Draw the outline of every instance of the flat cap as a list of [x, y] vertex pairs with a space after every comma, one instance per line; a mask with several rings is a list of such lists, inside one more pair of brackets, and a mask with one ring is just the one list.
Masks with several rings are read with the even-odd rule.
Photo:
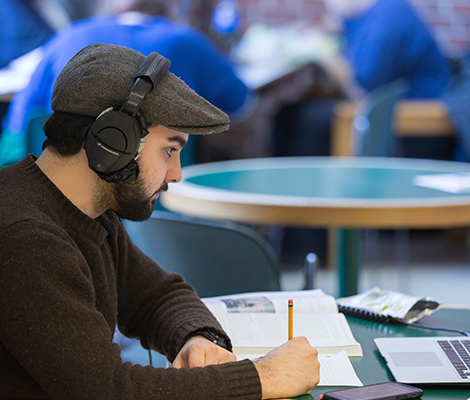
[[[115, 45], [98, 43], [88, 46], [79, 51], [67, 64], [62, 71], [56, 81], [53, 92], [51, 106], [54, 111], [97, 117], [107, 108], [124, 103], [134, 84], [134, 75], [146, 57], [142, 54], [129, 48]], [[160, 124], [174, 130], [191, 134], [203, 135], [221, 132], [228, 129], [230, 121], [228, 116], [222, 111], [200, 96], [171, 72], [167, 72], [159, 82], [146, 96], [140, 108], [140, 112], [148, 126]]]

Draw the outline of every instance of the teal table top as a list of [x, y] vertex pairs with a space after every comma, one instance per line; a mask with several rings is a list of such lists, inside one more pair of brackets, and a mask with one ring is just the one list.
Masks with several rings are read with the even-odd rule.
[[[454, 336], [458, 334], [445, 331], [436, 331], [393, 324], [386, 324], [371, 322], [352, 317], [347, 317], [355, 338], [362, 344], [364, 356], [350, 358], [357, 375], [364, 385], [390, 381], [394, 380], [381, 356], [375, 346], [373, 339], [377, 337], [404, 336]], [[470, 330], [470, 309], [440, 309], [430, 316], [423, 319], [419, 323], [434, 326]], [[463, 388], [437, 388], [423, 387], [424, 394], [422, 400], [451, 400], [455, 399], [464, 400], [470, 398], [470, 386]], [[319, 395], [327, 391], [341, 389], [338, 387], [318, 387], [308, 396], [298, 397], [299, 400], [318, 399]]]
[[202, 173], [194, 173], [188, 168], [185, 182], [203, 187], [241, 193], [280, 196], [304, 197], [339, 200], [344, 199], [349, 201], [354, 199], [365, 200], [402, 200], [430, 198], [468, 197], [469, 193], [455, 195], [441, 191], [418, 186], [413, 183], [413, 178], [418, 175], [426, 175], [447, 172], [470, 172], [470, 166], [465, 164], [425, 162], [416, 164], [401, 160], [391, 163], [382, 161], [378, 162], [356, 158], [351, 160], [333, 159], [276, 160], [276, 161], [262, 159], [240, 162], [206, 164]]
[[[258, 222], [313, 226], [370, 227], [437, 227], [464, 225], [470, 222], [470, 193], [457, 194], [418, 186], [414, 183], [415, 176], [448, 173], [470, 173], [470, 164], [440, 161], [383, 158], [287, 157], [283, 158], [266, 158], [220, 162], [195, 165], [183, 169], [183, 181], [171, 187], [162, 197], [163, 204], [171, 210], [203, 217], [231, 219], [242, 222]], [[193, 204], [183, 202], [182, 198], [194, 200]], [[439, 215], [442, 210], [453, 215]], [[416, 210], [425, 214], [415, 214]]]

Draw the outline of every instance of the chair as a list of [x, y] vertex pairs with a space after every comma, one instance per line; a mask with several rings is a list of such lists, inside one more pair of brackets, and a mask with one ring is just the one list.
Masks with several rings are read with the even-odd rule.
[[167, 270], [180, 273], [196, 290], [200, 297], [208, 297], [243, 292], [280, 290], [280, 262], [264, 238], [249, 228], [235, 223], [220, 221], [207, 220], [179, 215], [164, 211], [155, 211], [150, 219], [142, 222], [123, 221], [132, 240], [141, 250]]
[[44, 134], [43, 127], [44, 123], [49, 116], [50, 116], [50, 112], [42, 111], [36, 111], [31, 117], [28, 121], [26, 129], [26, 152], [31, 153], [38, 157], [39, 157], [42, 152], [42, 145], [46, 139], [45, 132]]
[[[357, 108], [351, 129], [351, 154], [358, 156], [381, 157], [391, 157], [396, 156], [399, 151], [397, 144], [397, 137], [393, 129], [393, 124], [394, 110], [398, 101], [403, 98], [408, 90], [408, 85], [405, 79], [398, 79], [388, 84], [383, 85], [371, 91], [362, 99]], [[397, 263], [403, 267], [409, 263], [409, 231], [400, 229], [395, 230], [396, 250], [396, 255]], [[368, 239], [372, 248], [377, 249], [379, 240], [378, 234], [378, 230], [368, 230]], [[373, 258], [378, 259], [378, 254]], [[405, 287], [402, 291], [406, 291]]]
[[408, 90], [408, 85], [405, 79], [398, 79], [388, 84], [383, 85], [369, 92], [360, 102], [357, 108], [351, 129], [351, 154], [358, 156], [389, 157], [396, 155], [397, 148], [396, 143], [396, 136], [393, 131], [393, 120], [394, 110], [397, 103], [405, 95]]

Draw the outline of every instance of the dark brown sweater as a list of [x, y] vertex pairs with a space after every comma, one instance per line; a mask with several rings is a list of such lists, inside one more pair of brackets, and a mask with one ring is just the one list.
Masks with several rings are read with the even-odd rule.
[[117, 399], [183, 399], [188, 400], [261, 399], [261, 389], [259, 377], [252, 362], [247, 361], [190, 369], [160, 369], [123, 363], [120, 357], [120, 347], [111, 341], [116, 323], [126, 336], [140, 338], [144, 347], [160, 351], [172, 361], [190, 332], [206, 327], [223, 334], [220, 327], [189, 285], [179, 275], [164, 271], [132, 244], [120, 221], [113, 212], [107, 212], [96, 220], [91, 219], [74, 206], [37, 167], [32, 157], [28, 156], [17, 165], [0, 169], [0, 398], [84, 400]]

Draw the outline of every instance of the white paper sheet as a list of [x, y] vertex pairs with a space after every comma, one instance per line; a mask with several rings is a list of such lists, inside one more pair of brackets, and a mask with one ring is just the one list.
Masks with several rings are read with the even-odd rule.
[[441, 191], [458, 194], [459, 193], [470, 193], [470, 173], [456, 173], [454, 174], [443, 174], [423, 175], [419, 175], [415, 176], [413, 180], [415, 185], [439, 190]]
[[[355, 386], [353, 387], [364, 386], [357, 376], [353, 367], [344, 349], [341, 351], [335, 354], [319, 354], [318, 359], [320, 363], [320, 381], [318, 386]], [[252, 355], [237, 355], [237, 360], [246, 359], [256, 360], [264, 356], [262, 355], [254, 354]]]

